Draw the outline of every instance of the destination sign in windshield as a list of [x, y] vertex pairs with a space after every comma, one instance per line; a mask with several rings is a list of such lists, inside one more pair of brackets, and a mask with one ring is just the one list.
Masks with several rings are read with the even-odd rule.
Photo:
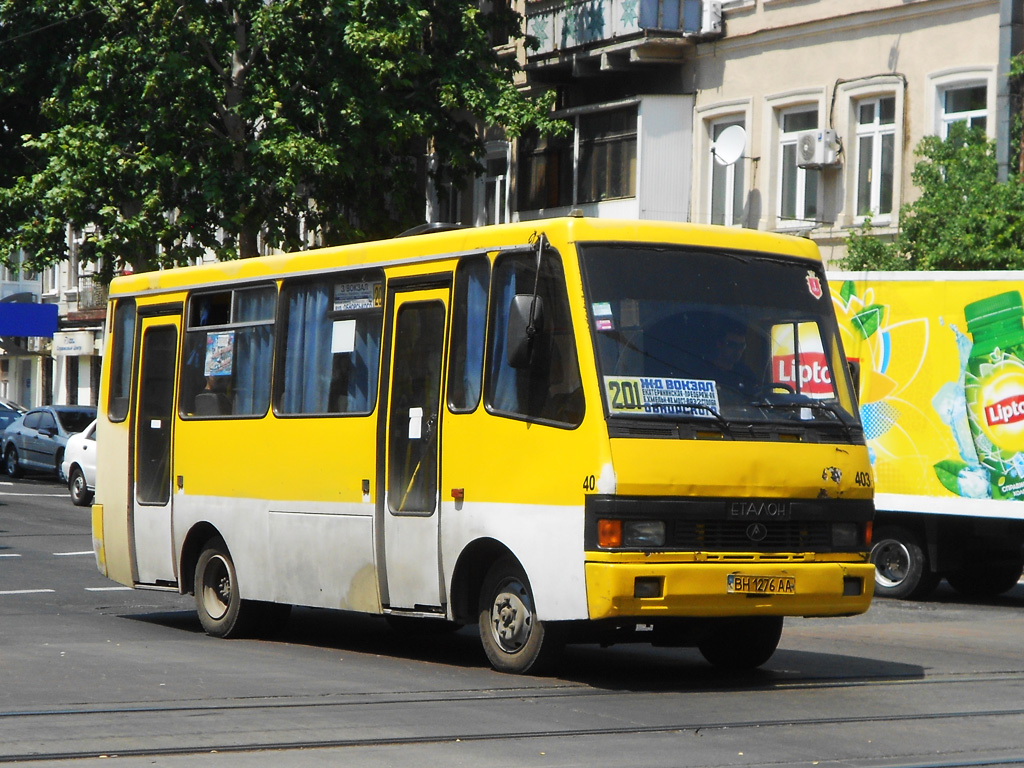
[[609, 414], [618, 415], [694, 416], [705, 418], [715, 418], [720, 409], [716, 382], [710, 380], [628, 376], [604, 376], [604, 384]]

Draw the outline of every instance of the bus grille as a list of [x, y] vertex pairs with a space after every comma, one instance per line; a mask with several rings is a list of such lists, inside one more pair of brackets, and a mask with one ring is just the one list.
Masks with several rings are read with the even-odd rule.
[[766, 523], [760, 526], [760, 531], [750, 531], [751, 525], [745, 522], [723, 521], [699, 521], [677, 520], [672, 531], [672, 539], [668, 544], [670, 548], [687, 550], [732, 551], [826, 551], [831, 545], [830, 523], [823, 521], [794, 521]]

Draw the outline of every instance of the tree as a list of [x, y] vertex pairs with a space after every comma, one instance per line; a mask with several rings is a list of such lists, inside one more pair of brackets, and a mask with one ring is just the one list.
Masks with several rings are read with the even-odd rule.
[[[428, 138], [440, 164], [457, 178], [475, 170], [481, 147], [475, 121], [504, 127], [510, 138], [533, 126], [547, 132], [559, 126], [548, 118], [550, 99], [530, 99], [515, 88], [516, 61], [497, 54], [491, 40], [521, 36], [519, 17], [504, 5], [483, 14], [474, 0], [103, 0], [0, 0], [0, 116], [20, 99], [33, 117], [10, 144], [19, 161], [0, 181], [0, 259], [8, 262], [23, 248], [37, 267], [64, 259], [67, 225], [87, 233], [80, 257], [102, 264], [107, 278], [128, 264], [136, 271], [185, 263], [210, 250], [222, 258], [255, 256], [260, 233], [272, 247], [301, 248], [310, 232], [324, 245], [392, 234], [422, 219], [421, 165]], [[29, 76], [18, 76], [17, 47], [48, 52]], [[43, 98], [28, 99], [35, 88]]]
[[848, 254], [840, 263], [844, 269], [964, 270], [1024, 269], [1024, 184], [1018, 176], [997, 184], [997, 166], [994, 147], [980, 128], [969, 129], [962, 122], [950, 126], [947, 138], [930, 136], [923, 138], [914, 153], [922, 158], [913, 169], [912, 179], [921, 192], [920, 197], [900, 210], [899, 232], [891, 242], [885, 242], [872, 234], [870, 221], [858, 232], [851, 233], [847, 241]]

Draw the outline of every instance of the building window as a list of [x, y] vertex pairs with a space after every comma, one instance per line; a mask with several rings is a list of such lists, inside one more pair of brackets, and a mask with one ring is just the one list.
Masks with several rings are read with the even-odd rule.
[[631, 107], [626, 109], [588, 114], [579, 116], [577, 124], [578, 146], [578, 186], [575, 203], [587, 203], [635, 196], [637, 145], [637, 108]]
[[484, 175], [478, 178], [478, 203], [475, 220], [477, 225], [501, 224], [510, 221], [507, 201], [509, 157], [507, 144], [503, 143], [499, 147], [487, 153], [484, 159]]
[[744, 192], [744, 167], [742, 158], [728, 164], [722, 163], [715, 153], [714, 146], [725, 129], [735, 126], [744, 127], [744, 119], [728, 118], [711, 124], [709, 132], [712, 144], [710, 166], [710, 209], [709, 222], [713, 224], [742, 225]]
[[818, 129], [818, 108], [781, 111], [779, 119], [779, 155], [780, 161], [778, 213], [782, 227], [794, 222], [814, 221], [818, 218], [819, 170], [798, 167], [798, 144], [801, 132]]
[[856, 127], [857, 145], [857, 188], [856, 213], [857, 217], [888, 215], [892, 213], [894, 180], [896, 105], [895, 96], [861, 100], [856, 105], [857, 123]]
[[566, 136], [541, 138], [535, 134], [520, 138], [518, 181], [518, 209], [535, 210], [635, 197], [636, 190], [637, 134], [638, 110], [634, 104], [629, 107], [588, 112], [569, 118], [574, 130]]
[[940, 117], [940, 137], [945, 138], [948, 133], [948, 129], [951, 124], [959, 122], [966, 122], [969, 128], [979, 127], [984, 131], [987, 127], [987, 86], [983, 84], [974, 84], [943, 88], [939, 93]]

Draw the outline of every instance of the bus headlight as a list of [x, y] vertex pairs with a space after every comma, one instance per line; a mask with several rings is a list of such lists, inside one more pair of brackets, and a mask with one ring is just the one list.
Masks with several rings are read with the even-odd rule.
[[665, 546], [665, 523], [661, 521], [623, 521], [623, 546], [640, 548], [661, 547]]
[[835, 548], [849, 549], [861, 546], [860, 525], [856, 523], [834, 523], [832, 526], [832, 546]]
[[598, 546], [602, 548], [642, 548], [663, 547], [665, 543], [665, 523], [661, 521], [652, 521], [609, 519], [599, 519], [598, 524]]

